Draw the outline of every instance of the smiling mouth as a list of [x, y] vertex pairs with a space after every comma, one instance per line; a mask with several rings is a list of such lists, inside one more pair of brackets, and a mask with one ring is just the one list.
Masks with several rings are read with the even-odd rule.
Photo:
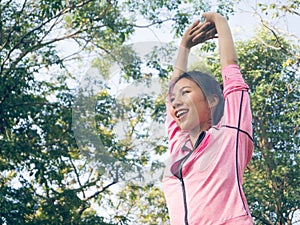
[[186, 109], [181, 109], [183, 110], [178, 110], [176, 113], [176, 117], [179, 118], [183, 117], [186, 113], [187, 115], [188, 110]]

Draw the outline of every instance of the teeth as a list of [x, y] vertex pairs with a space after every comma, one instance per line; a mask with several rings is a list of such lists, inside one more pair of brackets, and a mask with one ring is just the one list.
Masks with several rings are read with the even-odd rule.
[[176, 113], [176, 117], [178, 118], [184, 114], [188, 112], [188, 110], [181, 110]]

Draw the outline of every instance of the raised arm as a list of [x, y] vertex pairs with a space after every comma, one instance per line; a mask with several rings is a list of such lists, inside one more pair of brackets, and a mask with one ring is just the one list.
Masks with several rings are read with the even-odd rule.
[[235, 48], [230, 28], [227, 21], [225, 17], [217, 13], [213, 12], [207, 12], [202, 15], [206, 20], [207, 22], [211, 22], [214, 23], [218, 34], [219, 49], [220, 55], [220, 63], [222, 68], [228, 65], [233, 64], [238, 64], [238, 59]]
[[177, 78], [183, 73], [187, 71], [188, 58], [190, 51], [191, 48], [196, 45], [210, 39], [215, 38], [216, 30], [214, 24], [214, 23], [207, 21], [203, 23], [200, 23], [200, 20], [197, 20], [186, 30], [182, 38], [178, 52], [177, 58], [173, 69], [173, 72], [171, 81], [176, 79]]
[[[189, 57], [190, 49], [194, 46], [207, 40], [211, 39], [215, 37], [216, 31], [215, 27], [213, 23], [209, 22], [200, 23], [200, 20], [197, 20], [186, 30], [182, 38], [178, 52], [177, 59], [174, 68], [171, 80], [171, 84], [183, 73], [187, 71], [188, 57]], [[181, 135], [184, 135], [175, 121], [171, 114], [171, 102], [167, 100], [166, 104], [167, 110], [167, 116], [166, 123], [168, 130], [169, 143], [171, 152], [177, 148], [178, 140], [180, 140]]]

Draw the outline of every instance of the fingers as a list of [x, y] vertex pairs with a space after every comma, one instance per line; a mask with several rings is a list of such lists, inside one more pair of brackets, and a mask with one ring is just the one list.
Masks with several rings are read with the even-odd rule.
[[197, 43], [202, 43], [206, 41], [212, 39], [217, 38], [219, 37], [215, 34], [217, 33], [213, 33], [209, 35], [204, 35], [200, 34], [194, 37], [193, 36], [192, 42]]
[[202, 43], [206, 41], [207, 40], [212, 39], [218, 37], [216, 36], [217, 32], [214, 23], [209, 21], [200, 22], [200, 20], [198, 19], [188, 28], [182, 38], [181, 45], [190, 48], [200, 43]]
[[212, 12], [204, 12], [202, 15], [202, 16], [205, 20], [206, 21], [213, 21], [213, 18], [216, 13]]
[[206, 36], [210, 36], [208, 37], [215, 36], [217, 33], [217, 31], [215, 27], [211, 28], [211, 29], [207, 31]]
[[200, 19], [198, 19], [195, 21], [194, 22], [192, 25], [192, 27], [193, 27], [197, 26], [200, 22]]
[[192, 38], [192, 42], [199, 42], [201, 43], [211, 39], [218, 38], [217, 34], [216, 36], [217, 33], [215, 28], [212, 29], [207, 32], [202, 32], [198, 34]]
[[198, 24], [199, 25], [193, 27], [190, 31], [189, 34], [192, 38], [192, 42], [202, 43], [203, 42], [210, 39], [216, 38], [217, 31], [215, 27], [215, 24], [210, 22], [205, 22]]
[[193, 22], [193, 24], [189, 27], [188, 32], [190, 35], [190, 31], [193, 30], [199, 25], [200, 21], [198, 18], [197, 20]]
[[209, 28], [211, 24], [210, 22], [206, 22], [200, 23], [200, 21], [196, 24], [198, 25], [193, 26], [189, 33], [189, 35], [191, 35], [198, 31], [199, 32], [203, 31]]
[[209, 16], [208, 12], [204, 12], [203, 14], [202, 12], [202, 19], [203, 17], [206, 21], [208, 16]]

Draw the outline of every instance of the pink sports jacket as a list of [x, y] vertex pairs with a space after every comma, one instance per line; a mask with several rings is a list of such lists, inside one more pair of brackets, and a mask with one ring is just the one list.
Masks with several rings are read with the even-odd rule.
[[163, 187], [169, 212], [171, 225], [249, 225], [253, 223], [242, 187], [243, 173], [252, 156], [253, 151], [252, 128], [252, 118], [248, 93], [248, 86], [244, 81], [237, 65], [228, 65], [222, 69], [222, 74], [224, 86], [223, 94], [225, 99], [224, 114], [218, 125], [211, 128], [200, 135], [201, 142], [196, 149], [192, 147], [187, 133], [181, 131], [172, 117], [169, 111], [171, 105], [167, 99], [167, 123], [171, 157], [166, 166], [163, 182]]

